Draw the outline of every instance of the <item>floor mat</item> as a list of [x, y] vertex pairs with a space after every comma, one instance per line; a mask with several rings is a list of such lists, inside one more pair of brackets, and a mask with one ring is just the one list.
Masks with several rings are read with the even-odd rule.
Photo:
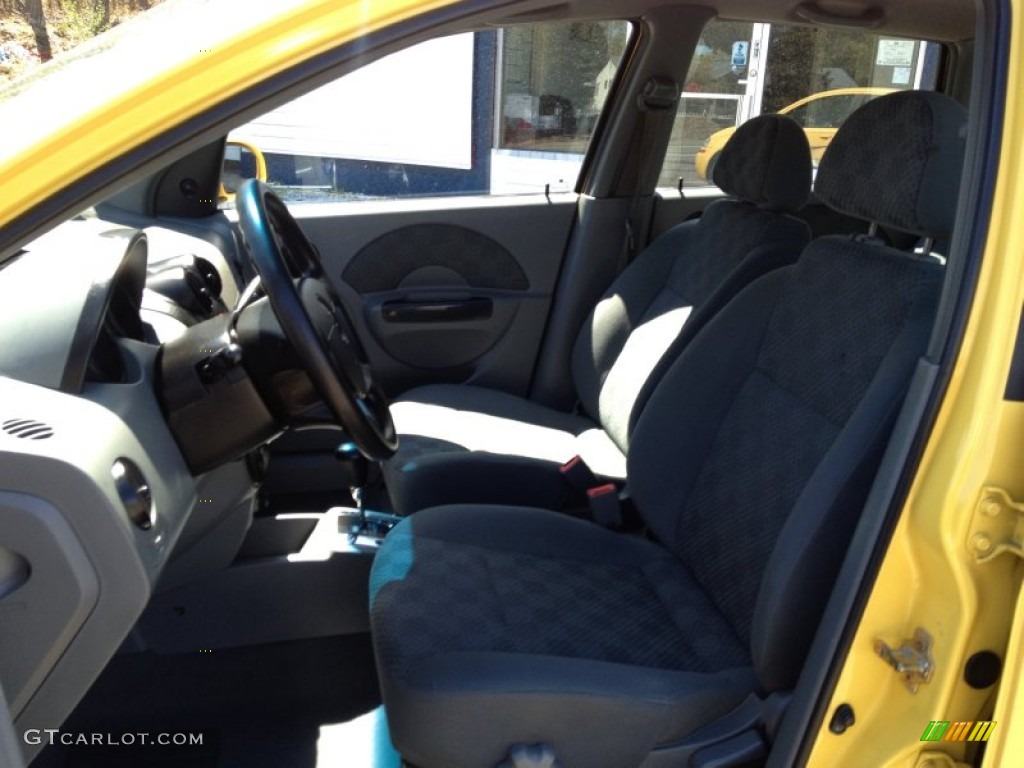
[[[378, 740], [379, 723], [369, 716], [380, 704], [372, 651], [367, 635], [307, 640], [203, 653], [162, 656], [150, 653], [121, 655], [114, 659], [60, 731], [70, 736], [101, 734], [117, 746], [84, 744], [48, 747], [32, 765], [37, 768], [311, 768], [334, 766], [361, 768], [397, 768], [386, 748], [375, 749], [382, 755], [381, 762], [367, 757], [367, 744]], [[151, 741], [159, 734], [202, 734], [202, 744], [175, 746], [125, 744], [127, 734], [142, 733]], [[323, 733], [331, 735], [322, 747]]]

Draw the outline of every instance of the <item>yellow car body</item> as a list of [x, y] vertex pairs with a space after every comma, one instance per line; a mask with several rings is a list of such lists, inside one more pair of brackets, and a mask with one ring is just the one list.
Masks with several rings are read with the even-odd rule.
[[[1024, 758], [1024, 599], [1020, 589], [1021, 528], [1024, 476], [1020, 471], [1024, 442], [1024, 403], [1003, 399], [1024, 303], [1024, 230], [1018, 219], [1024, 203], [1024, 37], [1024, 2], [1015, 0], [1004, 31], [1010, 41], [1005, 67], [1008, 79], [998, 100], [1002, 124], [973, 128], [1001, 131], [998, 169], [986, 238], [976, 244], [983, 256], [959, 355], [904, 507], [849, 648], [836, 661], [842, 671], [824, 711], [831, 714], [843, 702], [857, 709], [857, 731], [844, 736], [830, 731], [827, 714], [818, 733], [809, 735], [811, 766], [963, 766], [965, 744], [922, 744], [917, 735], [933, 720], [974, 720], [990, 692], [975, 691], [963, 684], [963, 661], [978, 648], [1006, 649], [1004, 672], [992, 719], [996, 721], [982, 766], [1019, 766]], [[421, 18], [438, 25], [434, 11], [456, 3], [452, 0], [294, 0], [273, 5], [238, 1], [228, 8], [233, 25], [196, 25], [184, 17], [167, 33], [168, 45], [152, 52], [146, 71], [117, 77], [98, 98], [96, 90], [45, 115], [26, 112], [82, 84], [71, 65], [0, 104], [4, 136], [0, 147], [0, 259], [115, 188], [119, 180], [217, 135], [218, 124], [244, 109], [245, 101], [270, 77], [305, 65], [315, 74], [319, 56], [360, 38], [371, 41], [375, 32]], [[919, 626], [928, 629], [934, 641], [932, 681], [910, 696], [899, 675], [877, 656], [878, 640], [897, 646]], [[697, 173], [705, 178], [709, 162], [735, 129], [715, 132], [696, 157]], [[978, 535], [987, 515], [1011, 520], [992, 534], [995, 557], [982, 557]], [[889, 89], [859, 88], [813, 94], [780, 111], [787, 114], [807, 103], [841, 93], [880, 95]], [[835, 132], [835, 126], [808, 130], [817, 159]], [[91, 62], [75, 58], [89, 78]]]
[[[381, 0], [373, 3], [323, 0], [289, 0], [279, 3], [228, 2], [215, 5], [216, 14], [201, 26], [187, 13], [160, 13], [161, 34], [140, 40], [118, 40], [117, 55], [94, 57], [89, 43], [66, 59], [61, 70], [17, 94], [0, 106], [5, 126], [0, 151], [0, 228], [39, 205], [52, 205], [54, 193], [166, 133], [169, 128], [228, 101], [297, 62], [308, 60], [360, 36], [449, 4], [453, 0]], [[84, 192], [77, 201], [72, 194], [60, 207], [66, 215], [86, 205]], [[134, 46], [145, 45], [144, 57]]]
[[[805, 130], [811, 149], [813, 166], [817, 167], [822, 155], [846, 116], [856, 108], [870, 99], [890, 92], [895, 89], [876, 87], [851, 87], [829, 90], [809, 95], [779, 110], [779, 114], [789, 115], [798, 121]], [[698, 149], [694, 159], [697, 176], [701, 179], [710, 180], [714, 162], [724, 146], [735, 131], [736, 127], [728, 127], [711, 134], [706, 143]], [[843, 98], [850, 97], [849, 109], [843, 108], [839, 120], [830, 120], [826, 125], [808, 124], [806, 120], [800, 119], [802, 108], [826, 100]]]

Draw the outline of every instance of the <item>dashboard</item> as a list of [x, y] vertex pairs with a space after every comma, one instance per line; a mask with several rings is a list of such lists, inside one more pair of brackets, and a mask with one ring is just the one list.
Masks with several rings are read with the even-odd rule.
[[18, 730], [51, 728], [62, 722], [126, 637], [154, 592], [170, 579], [181, 583], [189, 574], [175, 571], [176, 558], [228, 514], [250, 521], [258, 474], [251, 456], [270, 431], [198, 473], [185, 454], [160, 384], [167, 376], [164, 351], [173, 344], [189, 346], [189, 332], [205, 323], [221, 323], [239, 296], [239, 277], [228, 258], [210, 243], [164, 228], [131, 229], [90, 217], [78, 217], [53, 230], [0, 268], [0, 479], [0, 679]]

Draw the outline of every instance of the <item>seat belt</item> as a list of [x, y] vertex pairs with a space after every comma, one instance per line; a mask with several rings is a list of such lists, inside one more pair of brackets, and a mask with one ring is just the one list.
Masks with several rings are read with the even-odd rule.
[[651, 151], [661, 127], [661, 120], [664, 113], [675, 108], [679, 100], [680, 91], [679, 86], [673, 79], [662, 76], [652, 76], [645, 84], [637, 98], [637, 106], [641, 113], [639, 133], [640, 137], [639, 153], [637, 159], [633, 192], [625, 221], [625, 245], [619, 271], [634, 258], [639, 248], [639, 237], [644, 231], [635, 220], [637, 206], [644, 190], [643, 183], [651, 157]]

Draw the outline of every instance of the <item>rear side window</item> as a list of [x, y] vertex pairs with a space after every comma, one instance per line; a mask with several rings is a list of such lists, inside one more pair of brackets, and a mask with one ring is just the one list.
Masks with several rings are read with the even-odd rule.
[[788, 114], [806, 130], [815, 167], [837, 130], [854, 110], [873, 98], [897, 89], [934, 88], [942, 47], [926, 41], [883, 37], [858, 30], [819, 28], [790, 25], [713, 21], [705, 28], [682, 89], [669, 148], [659, 180], [660, 186], [708, 186], [720, 151], [737, 126], [758, 114], [773, 112]]
[[624, 20], [530, 24], [459, 35], [428, 41], [381, 59], [262, 116], [232, 132], [225, 165], [225, 193], [243, 177], [257, 176], [262, 160], [268, 182], [287, 201], [342, 201], [440, 195], [497, 195], [571, 190], [628, 42], [632, 27]]

